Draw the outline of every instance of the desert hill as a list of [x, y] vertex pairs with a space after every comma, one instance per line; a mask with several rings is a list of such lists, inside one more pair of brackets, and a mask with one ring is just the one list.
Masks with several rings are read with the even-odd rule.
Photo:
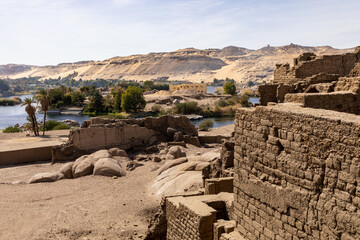
[[115, 57], [102, 61], [86, 61], [71, 63], [64, 63], [53, 66], [42, 66], [18, 65], [12, 64], [4, 65], [0, 65], [0, 78], [41, 77], [44, 79], [49, 78], [65, 77], [74, 72], [78, 73], [77, 79], [89, 80], [98, 78], [111, 79], [138, 80], [162, 79], [177, 80], [187, 80], [195, 82], [206, 81], [211, 81], [215, 78], [221, 79], [232, 78], [239, 82], [246, 82], [250, 80], [256, 82], [269, 81], [272, 77], [274, 69], [276, 63], [292, 63], [292, 59], [305, 52], [313, 52], [317, 55], [325, 55], [340, 54], [348, 52], [353, 52], [355, 48], [347, 49], [336, 49], [329, 46], [311, 47], [290, 44], [290, 45], [275, 47], [271, 46], [267, 46], [257, 50], [252, 50], [240, 47], [230, 46], [220, 49], [211, 49], [201, 50], [193, 48], [182, 49], [171, 52], [151, 53], [144, 55], [135, 55], [123, 57]]

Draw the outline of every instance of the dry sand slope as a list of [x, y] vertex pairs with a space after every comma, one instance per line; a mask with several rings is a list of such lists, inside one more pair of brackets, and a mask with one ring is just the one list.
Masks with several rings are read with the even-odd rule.
[[178, 50], [173, 52], [157, 53], [152, 53], [145, 55], [136, 55], [124, 57], [116, 57], [101, 61], [86, 61], [74, 63], [66, 63], [55, 66], [46, 66], [42, 67], [25, 65], [0, 65], [0, 77], [21, 78], [21, 77], [38, 76], [45, 78], [55, 78], [68, 76], [76, 71], [79, 75], [74, 79], [93, 79], [100, 78], [109, 79], [146, 80], [167, 77], [171, 80], [187, 80], [195, 82], [206, 81], [211, 81], [215, 78], [223, 79], [227, 77], [232, 78], [239, 82], [246, 82], [250, 80], [259, 82], [271, 80], [276, 63], [284, 63], [288, 62], [292, 63], [292, 59], [305, 52], [313, 52], [318, 55], [337, 54], [354, 51], [354, 49], [335, 49], [328, 46], [318, 47], [306, 47], [293, 44], [279, 47], [272, 47], [268, 46], [257, 50], [253, 50], [231, 46], [220, 49], [214, 49], [200, 50], [192, 48]]

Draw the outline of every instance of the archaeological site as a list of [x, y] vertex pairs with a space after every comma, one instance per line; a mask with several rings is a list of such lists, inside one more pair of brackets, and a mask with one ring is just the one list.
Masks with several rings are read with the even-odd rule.
[[[71, 129], [67, 140], [37, 153], [43, 160], [49, 158], [50, 163], [19, 166], [27, 171], [25, 175], [16, 175], [16, 166], [12, 172], [6, 172], [8, 168], [0, 168], [0, 180], [12, 211], [25, 212], [22, 216], [0, 220], [0, 238], [15, 239], [26, 239], [29, 235], [25, 230], [14, 234], [16, 226], [23, 224], [20, 218], [31, 219], [41, 227], [30, 226], [29, 232], [38, 239], [126, 239], [169, 240], [235, 240], [252, 239], [275, 240], [320, 239], [351, 240], [360, 239], [360, 143], [360, 46], [352, 54], [316, 56], [312, 53], [305, 53], [294, 59], [293, 64], [277, 64], [272, 82], [259, 87], [260, 104], [250, 108], [241, 108], [237, 110], [233, 128], [227, 128], [220, 134], [200, 133], [186, 116], [168, 116], [121, 120], [97, 118], [84, 121], [81, 128]], [[5, 153], [0, 151], [0, 165], [25, 163], [23, 154], [14, 162], [8, 161], [10, 154], [19, 154], [14, 151]], [[24, 193], [24, 206], [17, 205], [19, 192]], [[6, 220], [17, 222], [14, 226], [3, 227]], [[34, 198], [34, 193], [42, 193], [41, 199]]]
[[293, 68], [289, 64], [277, 65], [272, 83], [260, 87], [260, 107], [238, 109], [235, 122], [235, 135], [229, 140], [223, 140], [220, 168], [212, 167], [202, 170], [205, 181], [205, 195], [193, 195], [189, 193], [179, 196], [163, 197], [162, 210], [154, 222], [152, 239], [219, 239], [223, 240], [258, 239], [360, 239], [360, 188], [358, 184], [360, 175], [360, 47], [353, 53], [339, 55], [318, 57], [311, 53], [303, 54], [294, 60]]

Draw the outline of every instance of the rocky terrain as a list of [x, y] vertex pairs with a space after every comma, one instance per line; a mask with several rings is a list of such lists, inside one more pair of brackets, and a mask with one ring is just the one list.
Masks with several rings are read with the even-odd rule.
[[157, 79], [180, 80], [186, 80], [194, 82], [206, 81], [211, 81], [215, 78], [221, 79], [232, 78], [239, 82], [246, 82], [250, 80], [259, 83], [272, 79], [274, 69], [276, 63], [284, 63], [288, 62], [292, 63], [292, 59], [305, 52], [312, 52], [318, 55], [325, 55], [338, 54], [355, 51], [352, 49], [335, 49], [329, 46], [311, 47], [306, 47], [293, 44], [277, 47], [268, 46], [257, 50], [252, 50], [244, 48], [229, 46], [222, 49], [213, 49], [201, 50], [192, 48], [182, 49], [172, 52], [150, 53], [146, 55], [135, 55], [123, 57], [116, 57], [101, 61], [85, 61], [73, 63], [64, 63], [54, 66], [42, 66], [18, 65], [12, 64], [0, 66], [0, 78], [42, 77], [43, 79], [52, 78], [65, 77], [77, 71], [78, 75], [75, 79], [81, 79], [86, 80], [100, 78], [108, 79], [141, 80]]

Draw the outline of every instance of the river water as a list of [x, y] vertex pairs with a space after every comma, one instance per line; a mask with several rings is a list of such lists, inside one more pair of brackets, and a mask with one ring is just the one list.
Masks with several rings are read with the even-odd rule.
[[[27, 115], [25, 111], [25, 106], [17, 105], [13, 106], [0, 106], [0, 129], [3, 129], [9, 126], [13, 126], [17, 123], [21, 125], [27, 122]], [[89, 115], [73, 115], [51, 114], [47, 114], [47, 120], [60, 120], [71, 119], [77, 121], [81, 124], [85, 120], [89, 119]], [[221, 117], [219, 118], [211, 118], [214, 122], [214, 128], [215, 128], [227, 125], [232, 124], [234, 119], [233, 117]], [[250, 102], [254, 103], [254, 104], [259, 102], [259, 98], [249, 98]], [[190, 120], [194, 125], [198, 126], [202, 120]], [[41, 121], [43, 118], [43, 114], [37, 114], [38, 121]], [[24, 99], [27, 97], [32, 97], [32, 95], [23, 95], [18, 97], [22, 98], [20, 99]]]
[[[13, 126], [17, 123], [21, 125], [27, 122], [27, 114], [25, 111], [25, 106], [17, 105], [13, 106], [0, 106], [0, 129], [3, 129], [9, 126]], [[81, 125], [81, 123], [89, 118], [89, 116], [85, 115], [71, 115], [51, 114], [47, 114], [47, 120], [61, 120], [70, 119], [78, 121]], [[43, 118], [43, 114], [37, 114], [37, 118], [40, 122]], [[18, 97], [22, 98], [20, 99], [24, 99], [27, 97], [32, 97], [32, 95], [23, 95]]]

